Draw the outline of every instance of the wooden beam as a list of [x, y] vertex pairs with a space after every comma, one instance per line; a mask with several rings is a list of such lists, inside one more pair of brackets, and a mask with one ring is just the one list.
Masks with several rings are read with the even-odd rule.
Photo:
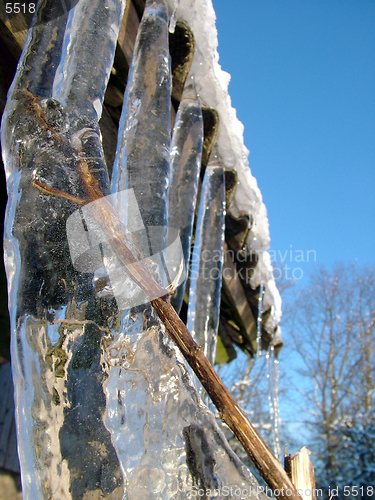
[[254, 353], [257, 351], [256, 334], [257, 325], [250, 307], [247, 300], [241, 281], [238, 275], [237, 270], [229, 251], [226, 242], [224, 245], [224, 259], [222, 281], [225, 292], [230, 301], [237, 311], [240, 317], [247, 335], [250, 341], [251, 347]]
[[137, 12], [132, 1], [127, 0], [126, 6], [122, 22], [120, 28], [117, 44], [118, 44], [118, 48], [122, 53], [127, 63], [129, 68], [133, 51], [136, 37], [139, 25], [139, 20]]
[[143, 12], [145, 8], [146, 0], [132, 0], [134, 4], [137, 14], [138, 14], [139, 20], [141, 20], [143, 13]]

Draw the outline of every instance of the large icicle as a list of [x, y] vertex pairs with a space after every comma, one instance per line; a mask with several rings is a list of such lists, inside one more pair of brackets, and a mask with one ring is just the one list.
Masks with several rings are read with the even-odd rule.
[[[77, 163], [85, 151], [92, 161], [90, 165], [104, 191], [107, 177], [99, 140], [97, 123], [99, 106], [90, 100], [95, 97], [100, 104], [114, 56], [115, 44], [124, 6], [121, 0], [82, 0], [68, 15], [30, 29], [3, 118], [2, 143], [9, 198], [7, 212], [5, 242], [5, 256], [9, 287], [9, 298], [12, 332], [12, 362], [17, 410], [18, 443], [24, 497], [31, 499], [75, 499], [93, 495], [108, 499], [121, 498], [123, 489], [120, 465], [108, 431], [104, 425], [105, 398], [103, 386], [107, 376], [102, 364], [100, 343], [108, 327], [107, 318], [113, 314], [110, 302], [96, 300], [90, 274], [77, 273], [71, 264], [66, 232], [66, 220], [78, 207], [69, 201], [42, 194], [32, 183], [35, 179], [76, 196], [86, 196], [77, 169]], [[85, 82], [87, 92], [81, 88], [82, 81], [75, 86], [75, 76], [92, 64], [76, 57], [73, 67], [65, 64], [64, 56], [74, 31], [74, 43], [95, 62], [96, 74]], [[66, 96], [77, 96], [70, 110], [79, 106], [80, 112], [68, 112], [58, 100], [62, 95], [56, 75], [58, 64], [69, 84], [65, 86]], [[36, 21], [43, 19], [43, 9], [50, 10], [56, 2], [40, 2]], [[87, 141], [82, 145], [79, 136], [83, 126]], [[105, 40], [109, 33], [114, 34], [108, 42], [101, 45], [96, 40]], [[91, 93], [87, 86], [97, 89]]]
[[[172, 174], [172, 179], [169, 198], [169, 210], [168, 215], [169, 227], [178, 229], [184, 255], [185, 275], [187, 276], [190, 259], [191, 243], [197, 196], [203, 138], [203, 122], [201, 109], [193, 85], [185, 90], [177, 115], [172, 140], [171, 154]], [[172, 304], [178, 313], [181, 309], [186, 282], [185, 280], [178, 288], [171, 300]]]
[[[168, 192], [170, 177], [170, 128], [171, 86], [170, 59], [168, 47], [168, 13], [164, 2], [148, 1], [146, 7], [135, 45], [120, 123], [118, 145], [112, 181], [112, 191], [118, 193], [129, 188], [133, 188], [146, 231], [151, 227], [159, 226], [159, 237], [153, 237], [153, 251], [157, 252], [166, 247]], [[122, 209], [126, 210], [126, 201], [121, 195], [118, 202]], [[140, 244], [142, 249], [146, 247], [146, 242]]]
[[214, 364], [215, 358], [217, 337], [220, 309], [221, 285], [225, 221], [225, 189], [224, 172], [222, 166], [208, 166], [205, 173], [198, 213], [190, 277], [188, 320], [187, 325], [197, 343], [202, 347], [207, 358]]
[[[51, 92], [61, 54], [61, 47], [63, 42], [65, 25], [67, 21], [67, 15], [60, 16], [61, 12], [61, 5], [57, 2], [48, 1], [50, 2], [40, 2], [36, 13], [32, 21], [31, 29], [29, 29], [21, 58], [22, 70], [18, 69], [17, 77], [13, 83], [13, 92], [18, 89], [27, 89], [31, 92], [39, 97], [51, 97]], [[8, 101], [8, 109], [11, 102], [12, 101]], [[29, 50], [32, 46], [35, 50]]]
[[[74, 9], [70, 11], [64, 37], [64, 45], [54, 83], [53, 95], [63, 105], [64, 109], [75, 115], [77, 122], [83, 115], [92, 115], [97, 121], [101, 117], [103, 100], [113, 62], [113, 55], [115, 50], [122, 13], [124, 8], [125, 0], [105, 0], [91, 0], [91, 2], [79, 1]], [[82, 36], [83, 32], [87, 36]]]

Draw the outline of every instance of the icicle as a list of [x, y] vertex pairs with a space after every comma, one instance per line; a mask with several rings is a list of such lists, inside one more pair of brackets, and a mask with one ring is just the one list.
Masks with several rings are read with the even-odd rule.
[[[97, 116], [91, 93], [77, 95], [77, 109], [86, 110], [79, 115], [67, 112], [53, 93], [57, 65], [64, 59], [64, 51], [68, 45], [69, 24], [73, 19], [89, 28], [75, 31], [77, 46], [90, 48], [90, 57], [84, 63], [91, 68], [90, 59], [95, 59], [97, 89], [104, 90], [116, 46], [113, 42], [100, 46], [92, 41], [104, 38], [103, 34], [119, 30], [124, 2], [119, 0], [81, 0], [76, 8], [70, 11], [68, 22], [65, 16], [57, 17], [46, 24], [39, 24], [29, 30], [25, 47], [3, 116], [2, 135], [3, 156], [7, 175], [8, 199], [5, 236], [5, 257], [9, 288], [9, 302], [12, 332], [12, 363], [17, 414], [18, 445], [24, 497], [32, 499], [58, 498], [64, 500], [86, 495], [95, 490], [103, 499], [122, 494], [123, 489], [120, 465], [103, 420], [105, 401], [103, 385], [107, 376], [100, 362], [100, 344], [108, 323], [102, 308], [97, 308], [90, 275], [77, 273], [71, 263], [66, 232], [66, 220], [78, 207], [70, 202], [41, 193], [33, 184], [34, 179], [79, 197], [86, 196], [77, 169], [78, 151], [71, 141], [85, 120], [85, 126], [98, 131]], [[95, 146], [95, 171], [101, 188], [105, 190], [106, 172], [99, 141]], [[43, 17], [43, 8], [50, 9], [58, 2], [39, 2], [36, 22]], [[74, 69], [66, 66], [66, 78], [71, 82]], [[102, 21], [93, 27], [91, 17]], [[95, 95], [102, 103], [103, 95], [95, 91]], [[114, 314], [108, 306], [107, 314]]]
[[169, 500], [189, 498], [193, 483], [212, 490], [226, 484], [230, 488], [254, 488], [256, 483], [244, 466], [230, 449], [212, 414], [199, 400], [189, 381], [182, 359], [175, 351], [161, 325], [151, 316], [137, 314], [133, 311], [122, 315], [120, 333], [107, 348], [106, 355], [111, 368], [107, 386], [107, 411], [105, 419], [106, 426], [111, 432], [114, 445], [121, 464], [127, 487], [127, 499], [132, 500], [143, 498]]
[[258, 305], [257, 327], [257, 331], [256, 344], [257, 346], [256, 357], [260, 357], [261, 355], [262, 343], [262, 321], [263, 297], [264, 289], [263, 284], [260, 284], [259, 290]]
[[[59, 63], [61, 54], [61, 47], [63, 42], [64, 30], [67, 20], [67, 15], [60, 16], [61, 12], [61, 7], [60, 2], [48, 1], [50, 2], [40, 2], [36, 13], [33, 17], [30, 29], [29, 28], [21, 57], [22, 65], [18, 66], [17, 73], [10, 91], [22, 89], [27, 89], [31, 92], [39, 97], [50, 97], [57, 67]], [[34, 50], [28, 50], [32, 46]], [[48, 18], [48, 22], [44, 21]]]
[[169, 31], [170, 33], [174, 33], [177, 20], [177, 10], [179, 6], [180, 2], [180, 0], [174, 0], [174, 8], [172, 14], [170, 18], [169, 25]]
[[278, 395], [279, 387], [279, 363], [275, 356], [274, 346], [271, 343], [266, 354], [267, 364], [267, 374], [269, 390], [268, 394], [270, 409], [270, 416], [272, 428], [272, 446], [275, 457], [279, 460], [281, 459], [279, 429], [279, 399]]
[[[53, 96], [63, 105], [67, 112], [72, 114], [79, 124], [82, 120], [82, 114], [92, 116], [94, 120], [100, 120], [104, 96], [113, 62], [119, 27], [119, 19], [121, 20], [126, 0], [106, 1], [103, 7], [103, 0], [91, 0], [91, 2], [79, 1], [74, 9], [70, 10], [64, 40], [64, 48], [54, 83]], [[86, 36], [81, 36], [83, 31]], [[82, 128], [87, 125], [82, 124]]]
[[225, 203], [225, 194], [224, 173], [221, 166], [208, 166], [205, 173], [197, 220], [195, 239], [190, 276], [190, 284], [188, 318], [187, 325], [198, 344], [202, 347], [205, 354], [213, 365], [215, 357], [220, 308], [221, 286], [221, 278], [223, 258]]
[[[187, 274], [190, 257], [191, 243], [197, 195], [203, 138], [203, 122], [201, 109], [193, 85], [184, 91], [183, 99], [180, 104], [176, 119], [172, 140], [171, 154], [172, 172], [172, 179], [169, 197], [169, 210], [168, 214], [169, 228], [178, 228], [183, 250], [185, 269], [185, 274]], [[178, 313], [181, 309], [185, 287], [185, 280], [171, 299], [172, 304]]]
[[[135, 45], [120, 123], [118, 138], [118, 144], [112, 179], [112, 192], [119, 192], [129, 188], [133, 188], [145, 227], [160, 226], [159, 237], [153, 241], [155, 247], [150, 249], [152, 254], [167, 246], [167, 221], [168, 193], [170, 174], [170, 121], [171, 91], [170, 57], [168, 47], [168, 17], [165, 1], [147, 1]], [[126, 204], [120, 200], [119, 210], [126, 209]], [[141, 242], [141, 247], [145, 248], [148, 242]]]

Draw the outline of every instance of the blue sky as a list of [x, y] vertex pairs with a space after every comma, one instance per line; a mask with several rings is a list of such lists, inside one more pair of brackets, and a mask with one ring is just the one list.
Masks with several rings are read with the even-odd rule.
[[[218, 31], [220, 64], [231, 76], [229, 92], [238, 117], [245, 127], [244, 136], [245, 144], [250, 151], [249, 161], [252, 173], [256, 177], [268, 211], [272, 249], [284, 256], [286, 250], [301, 250], [307, 260], [307, 250], [316, 250], [316, 263], [329, 266], [336, 260], [353, 261], [357, 259], [359, 264], [375, 264], [375, 51], [375, 2], [371, 0], [235, 0], [213, 0]], [[295, 263], [295, 254], [288, 253], [287, 264], [302, 268], [304, 276], [314, 267], [314, 263]]]

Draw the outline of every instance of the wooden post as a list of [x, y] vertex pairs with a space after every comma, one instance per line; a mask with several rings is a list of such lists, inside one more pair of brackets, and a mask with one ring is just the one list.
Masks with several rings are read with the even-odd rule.
[[305, 500], [315, 500], [315, 480], [314, 469], [309, 457], [310, 452], [306, 447], [302, 447], [300, 451], [292, 455], [285, 455], [284, 462], [284, 468], [301, 497]]

